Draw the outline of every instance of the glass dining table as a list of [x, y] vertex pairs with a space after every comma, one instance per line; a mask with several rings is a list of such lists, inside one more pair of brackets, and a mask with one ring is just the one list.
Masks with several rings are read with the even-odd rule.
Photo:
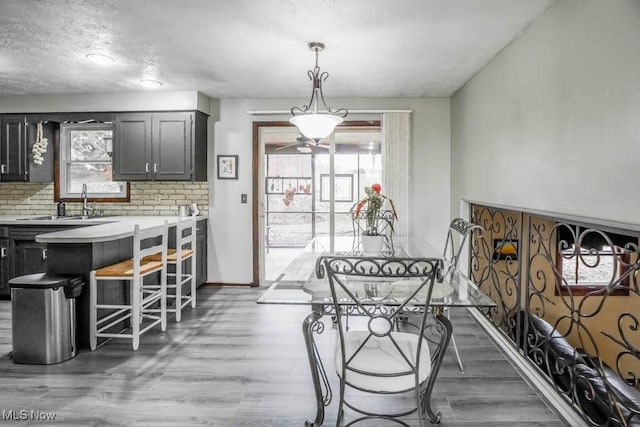
[[[316, 400], [316, 415], [305, 422], [306, 426], [319, 426], [324, 422], [325, 408], [330, 404], [332, 397], [331, 387], [313, 335], [323, 333], [325, 326], [321, 320], [324, 316], [334, 314], [334, 304], [331, 298], [330, 287], [323, 268], [322, 257], [327, 256], [369, 256], [395, 258], [432, 258], [440, 260], [441, 272], [447, 271], [447, 265], [441, 252], [423, 239], [415, 238], [397, 239], [379, 254], [367, 254], [353, 250], [353, 238], [343, 237], [330, 240], [314, 239], [305, 249], [282, 273], [258, 299], [258, 304], [306, 305], [310, 307], [310, 314], [304, 319], [302, 327], [312, 378]], [[487, 308], [496, 307], [495, 303], [461, 272], [455, 271], [445, 276], [441, 273], [433, 287], [429, 308], [445, 336], [441, 344], [432, 354], [432, 372], [425, 389], [424, 406], [431, 422], [439, 422], [440, 416], [432, 411], [430, 404], [431, 393], [441, 364], [453, 332], [453, 327], [447, 315], [447, 309], [454, 307], [472, 307]], [[407, 293], [400, 287], [385, 287], [381, 283], [372, 297], [376, 304], [391, 305], [403, 296], [394, 293]], [[341, 298], [340, 308], [357, 316], [355, 311], [348, 309], [356, 304], [346, 298]], [[363, 292], [372, 292], [370, 284]]]

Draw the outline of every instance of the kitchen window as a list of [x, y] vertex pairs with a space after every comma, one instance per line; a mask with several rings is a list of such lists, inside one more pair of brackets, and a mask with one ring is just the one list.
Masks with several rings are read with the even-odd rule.
[[129, 185], [125, 182], [112, 181], [113, 127], [112, 123], [75, 123], [71, 124], [60, 124], [60, 151], [57, 181], [57, 200], [80, 200], [83, 184], [86, 184], [88, 199], [94, 201], [129, 201]]

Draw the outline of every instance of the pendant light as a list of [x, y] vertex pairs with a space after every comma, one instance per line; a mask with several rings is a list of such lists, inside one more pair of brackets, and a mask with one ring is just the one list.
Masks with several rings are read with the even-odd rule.
[[[294, 106], [291, 110], [292, 117], [288, 121], [296, 126], [304, 136], [318, 141], [330, 135], [334, 130], [337, 125], [341, 123], [348, 113], [346, 109], [334, 109], [326, 104], [323, 94], [322, 87], [322, 82], [328, 78], [329, 74], [326, 72], [321, 72], [318, 63], [318, 53], [324, 49], [325, 44], [317, 42], [313, 42], [308, 44], [309, 49], [315, 53], [315, 66], [312, 70], [308, 70], [307, 74], [313, 84], [311, 97], [309, 103], [301, 108]], [[324, 107], [324, 111], [318, 111], [318, 104], [320, 100]]]

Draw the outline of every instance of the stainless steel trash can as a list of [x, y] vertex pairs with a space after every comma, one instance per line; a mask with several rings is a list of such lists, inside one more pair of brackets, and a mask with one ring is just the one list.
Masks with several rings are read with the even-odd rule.
[[55, 364], [72, 358], [77, 354], [76, 337], [76, 325], [75, 298], [80, 295], [84, 283], [81, 278], [54, 275], [45, 273], [37, 273], [14, 278], [9, 281], [11, 289], [13, 362], [24, 364]]

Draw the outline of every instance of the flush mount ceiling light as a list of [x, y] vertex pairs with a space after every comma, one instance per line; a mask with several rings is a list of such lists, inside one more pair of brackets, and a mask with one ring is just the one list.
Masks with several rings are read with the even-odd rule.
[[116, 62], [114, 58], [107, 55], [95, 53], [91, 53], [86, 55], [86, 58], [92, 61], [93, 63], [101, 65], [106, 65], [111, 64]]
[[[308, 44], [309, 49], [315, 52], [315, 66], [312, 70], [308, 70], [307, 74], [313, 83], [311, 98], [308, 104], [301, 107], [293, 107], [291, 110], [292, 117], [288, 121], [296, 126], [304, 136], [311, 138], [317, 141], [330, 135], [334, 130], [337, 125], [341, 123], [348, 113], [346, 109], [334, 109], [326, 104], [323, 94], [322, 83], [330, 75], [326, 72], [321, 72], [318, 63], [318, 53], [324, 49], [325, 44], [317, 42], [313, 42]], [[325, 111], [318, 111], [318, 104], [320, 100], [323, 104]]]
[[164, 85], [163, 84], [163, 83], [159, 81], [151, 79], [143, 79], [138, 82], [142, 85], [147, 88], [156, 88]]

